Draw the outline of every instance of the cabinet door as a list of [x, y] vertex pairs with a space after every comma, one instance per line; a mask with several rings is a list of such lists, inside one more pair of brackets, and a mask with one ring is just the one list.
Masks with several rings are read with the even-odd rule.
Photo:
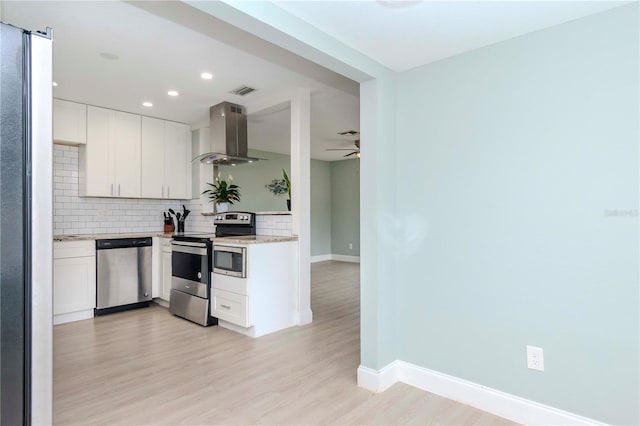
[[136, 198], [140, 198], [141, 166], [141, 117], [138, 115], [116, 111], [112, 111], [112, 119], [110, 123], [110, 142], [115, 151], [115, 174], [116, 180], [115, 195], [121, 197]]
[[191, 160], [190, 156], [191, 150], [190, 130], [189, 126], [179, 123], [166, 121], [165, 124], [165, 184], [167, 187], [167, 193], [165, 197], [175, 199], [191, 199], [190, 190]]
[[165, 121], [147, 117], [142, 117], [141, 128], [141, 197], [146, 198], [162, 198], [166, 196], [164, 184], [165, 158]]
[[161, 298], [167, 301], [170, 300], [172, 268], [171, 263], [171, 252], [162, 252], [162, 293]]
[[114, 196], [114, 154], [110, 146], [110, 119], [112, 111], [102, 108], [87, 106], [87, 144], [80, 147], [80, 157], [79, 192], [81, 196], [92, 196], [105, 197]]
[[95, 257], [86, 257], [54, 259], [53, 290], [53, 311], [54, 315], [70, 313], [95, 308], [96, 295], [95, 268]]
[[76, 144], [86, 144], [87, 132], [87, 105], [57, 99], [53, 99], [53, 137], [54, 141], [58, 142]]

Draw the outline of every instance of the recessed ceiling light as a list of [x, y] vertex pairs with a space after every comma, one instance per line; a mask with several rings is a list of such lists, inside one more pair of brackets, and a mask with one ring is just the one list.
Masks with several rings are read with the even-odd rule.
[[54, 81], [53, 81], [52, 85], [54, 86], [52, 87], [57, 87], [58, 85], [58, 83]]
[[207, 80], [209, 80], [213, 78], [213, 76], [212, 74], [207, 72], [203, 72], [201, 75], [201, 78]]
[[142, 105], [146, 107], [151, 107], [154, 105], [150, 102], [143, 102]]
[[115, 60], [119, 59], [119, 56], [115, 54], [108, 52], [101, 52], [99, 55], [103, 58], [109, 60]]
[[174, 90], [171, 90], [167, 92], [168, 95], [174, 97], [178, 96], [179, 94], [178, 92]]

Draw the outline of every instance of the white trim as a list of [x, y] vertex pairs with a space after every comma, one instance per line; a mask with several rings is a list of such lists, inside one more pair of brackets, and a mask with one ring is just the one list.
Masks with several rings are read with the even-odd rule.
[[360, 257], [358, 256], [350, 256], [346, 255], [332, 254], [332, 260], [337, 261], [347, 262], [356, 263], [360, 263]]
[[94, 309], [90, 309], [76, 312], [62, 314], [54, 315], [53, 320], [53, 324], [56, 325], [82, 320], [94, 318]]
[[53, 423], [53, 325], [53, 203], [53, 155], [52, 130], [52, 39], [34, 33], [30, 33], [31, 49], [31, 137], [31, 188], [32, 192], [31, 209], [31, 301], [31, 334], [29, 338], [31, 342], [31, 385], [30, 394], [31, 402], [30, 423], [34, 425], [47, 425]]
[[311, 263], [315, 263], [324, 261], [328, 261], [332, 260], [332, 255], [330, 254], [325, 254], [321, 255], [311, 256]]
[[334, 254], [325, 254], [321, 255], [311, 256], [311, 263], [326, 261], [338, 261], [354, 263], [360, 263], [360, 256], [353, 256]]
[[396, 360], [378, 371], [360, 365], [357, 374], [359, 386], [374, 392], [381, 392], [397, 382], [402, 382], [426, 391], [442, 396], [516, 422], [529, 425], [601, 425], [601, 422], [497, 390], [459, 378], [402, 361]]
[[311, 323], [313, 320], [313, 312], [309, 309], [305, 309], [299, 313], [297, 324], [298, 325], [302, 326]]
[[379, 371], [374, 370], [365, 366], [359, 365], [357, 372], [357, 382], [359, 386], [375, 393], [379, 393], [384, 391], [390, 387], [398, 381], [399, 368], [401, 361], [396, 360], [389, 364]]

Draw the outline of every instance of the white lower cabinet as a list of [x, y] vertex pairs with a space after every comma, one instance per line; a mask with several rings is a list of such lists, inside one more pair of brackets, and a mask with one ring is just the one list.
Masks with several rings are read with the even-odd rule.
[[169, 251], [163, 251], [162, 256], [162, 289], [161, 298], [168, 302], [170, 299], [171, 288], [172, 266], [172, 256], [171, 249], [169, 246]]
[[171, 242], [171, 238], [165, 237], [153, 237], [153, 247], [152, 266], [153, 270], [152, 277], [152, 297], [168, 302], [170, 297], [172, 268], [171, 263], [172, 249]]
[[[223, 244], [225, 245], [246, 247], [246, 278], [241, 278], [212, 273], [212, 291], [211, 306], [212, 316], [218, 317], [220, 326], [253, 337], [257, 337], [296, 325], [297, 265], [297, 241], [241, 245], [237, 244]], [[223, 245], [215, 241], [214, 245]]]
[[96, 305], [96, 270], [95, 241], [85, 241], [54, 242], [54, 258], [53, 263], [54, 267], [53, 280], [53, 301], [54, 325], [93, 317], [93, 310]]
[[242, 327], [249, 327], [250, 324], [247, 306], [249, 297], [227, 291], [214, 289], [213, 292], [213, 299], [212, 303], [213, 309], [213, 316], [218, 318], [238, 325]]

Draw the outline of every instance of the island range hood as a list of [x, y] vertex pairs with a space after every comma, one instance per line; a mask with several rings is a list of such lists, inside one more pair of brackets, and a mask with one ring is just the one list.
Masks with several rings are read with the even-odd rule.
[[196, 157], [200, 162], [217, 165], [235, 165], [254, 162], [259, 160], [259, 158], [248, 157], [247, 128], [247, 120], [246, 111], [243, 106], [227, 102], [223, 102], [210, 107], [210, 124], [209, 128], [210, 134], [211, 152]]

